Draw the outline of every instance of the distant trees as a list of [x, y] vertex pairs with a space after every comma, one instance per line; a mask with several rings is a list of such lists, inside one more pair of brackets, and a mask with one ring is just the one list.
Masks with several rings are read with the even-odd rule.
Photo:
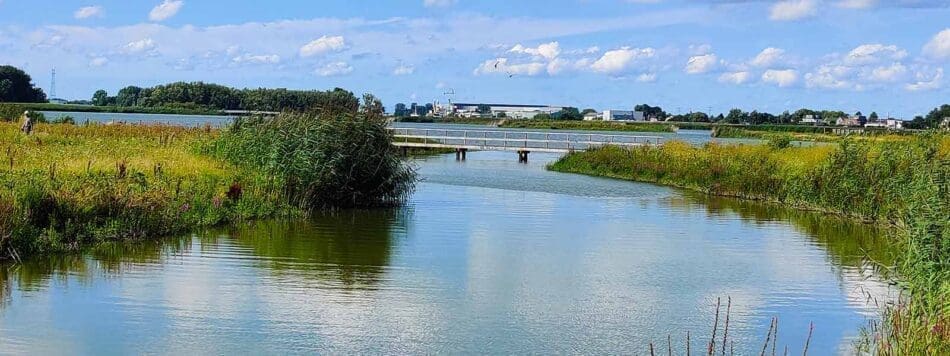
[[583, 116], [577, 107], [564, 107], [558, 112], [551, 116], [555, 119], [562, 120], [582, 120]]
[[872, 112], [869, 116], [868, 118], [871, 120], [876, 121], [879, 119], [879, 115], [875, 112]]
[[932, 110], [925, 116], [918, 116], [903, 126], [913, 129], [929, 129], [940, 128], [943, 123], [947, 120], [950, 120], [950, 105], [946, 104]]
[[648, 118], [655, 118], [659, 120], [663, 120], [669, 116], [661, 107], [657, 106], [651, 106], [646, 104], [635, 105], [634, 110], [644, 112], [644, 116]]
[[215, 84], [200, 82], [178, 82], [147, 88], [131, 86], [122, 89], [115, 97], [111, 97], [103, 90], [98, 91], [92, 96], [93, 105], [102, 106], [116, 105], [126, 107], [138, 106], [147, 107], [173, 107], [220, 110], [288, 111], [305, 111], [315, 107], [349, 109], [358, 107], [359, 100], [351, 92], [338, 88], [330, 91], [273, 89], [237, 89]]
[[30, 76], [21, 69], [8, 65], [4, 65], [0, 67], [0, 102], [17, 102], [30, 103], [47, 102], [47, 97], [43, 90], [35, 87]]
[[398, 118], [406, 117], [410, 116], [410, 112], [409, 111], [404, 103], [398, 103], [395, 105], [394, 112], [394, 116]]

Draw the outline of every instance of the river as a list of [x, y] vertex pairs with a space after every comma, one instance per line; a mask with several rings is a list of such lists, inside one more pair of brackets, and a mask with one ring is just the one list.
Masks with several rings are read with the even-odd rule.
[[688, 330], [693, 352], [705, 349], [711, 335], [717, 297], [722, 299], [722, 316], [731, 297], [729, 341], [737, 354], [759, 354], [773, 316], [779, 317], [779, 354], [787, 344], [792, 354], [800, 354], [812, 321], [815, 329], [810, 348], [813, 354], [849, 353], [862, 327], [879, 315], [876, 305], [894, 294], [864, 261], [865, 250], [886, 263], [889, 251], [881, 230], [816, 214], [728, 199], [710, 198], [652, 185], [549, 172], [543, 167], [558, 156], [533, 153], [530, 164], [518, 164], [515, 153], [471, 152], [465, 162], [456, 162], [453, 154], [417, 159], [422, 181], [406, 207], [392, 210], [339, 212], [302, 221], [267, 221], [204, 231], [154, 242], [100, 246], [79, 254], [46, 258], [0, 267], [0, 353], [29, 354], [277, 354], [298, 353], [357, 354], [647, 354], [651, 341], [665, 354], [669, 335], [676, 353], [683, 354]]

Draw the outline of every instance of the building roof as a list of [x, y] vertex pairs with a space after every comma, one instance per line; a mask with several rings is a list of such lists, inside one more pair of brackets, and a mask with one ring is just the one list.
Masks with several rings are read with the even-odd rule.
[[486, 105], [492, 107], [499, 107], [497, 106], [506, 107], [513, 107], [530, 108], [537, 107], [554, 108], [558, 108], [561, 106], [541, 105], [514, 104], [501, 104], [479, 103], [453, 103], [453, 105], [458, 106], [473, 106]]

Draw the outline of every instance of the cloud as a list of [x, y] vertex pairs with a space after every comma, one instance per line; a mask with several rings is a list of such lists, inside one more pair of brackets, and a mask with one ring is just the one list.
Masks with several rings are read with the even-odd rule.
[[316, 69], [314, 73], [319, 76], [327, 77], [328, 76], [336, 76], [348, 74], [353, 71], [353, 67], [346, 63], [341, 61], [326, 64]]
[[163, 0], [163, 2], [152, 9], [149, 14], [149, 19], [154, 22], [160, 22], [168, 19], [176, 15], [182, 7], [184, 5], [184, 1], [180, 0]]
[[820, 66], [813, 71], [805, 75], [806, 87], [811, 88], [838, 89], [859, 89], [859, 86], [852, 82], [851, 77], [855, 74], [855, 69], [842, 65], [825, 64]]
[[410, 75], [414, 73], [415, 71], [415, 67], [410, 65], [400, 65], [394, 69], [392, 73], [394, 75]]
[[878, 0], [841, 0], [834, 3], [838, 7], [852, 9], [864, 9], [873, 7], [877, 5]]
[[636, 48], [622, 47], [622, 48], [605, 52], [603, 56], [590, 65], [591, 69], [597, 72], [606, 73], [618, 73], [623, 71], [639, 60], [654, 57], [657, 52], [652, 48]]
[[452, 5], [457, 1], [453, 0], [424, 0], [422, 4], [426, 7], [447, 7]]
[[706, 55], [693, 56], [689, 58], [684, 71], [689, 74], [699, 74], [706, 73], [713, 70], [718, 67], [719, 62], [718, 57], [714, 54], [704, 54]]
[[341, 36], [335, 36], [329, 37], [325, 35], [318, 39], [314, 40], [300, 48], [299, 53], [301, 57], [309, 57], [324, 54], [330, 52], [336, 52], [344, 50], [346, 47], [345, 39]]
[[780, 87], [789, 87], [795, 85], [798, 81], [798, 71], [791, 69], [779, 70], [771, 69], [764, 72], [761, 78], [763, 82], [777, 85]]
[[757, 67], [768, 67], [773, 65], [779, 62], [783, 57], [786, 52], [782, 49], [771, 47], [769, 47], [760, 52], [755, 58], [750, 61], [750, 64]]
[[474, 70], [474, 75], [497, 74], [520, 75], [529, 76], [535, 76], [544, 73], [547, 68], [547, 64], [540, 62], [516, 63], [509, 63], [509, 58], [499, 58], [492, 60], [487, 60]]
[[908, 72], [907, 67], [900, 63], [894, 63], [888, 66], [882, 66], [871, 69], [868, 76], [869, 80], [877, 82], [896, 82], [904, 79]]
[[950, 59], [950, 28], [947, 28], [936, 34], [923, 48], [923, 53], [931, 57], [939, 59]]
[[74, 16], [77, 19], [86, 19], [94, 17], [102, 17], [104, 14], [103, 8], [100, 6], [87, 6], [79, 9], [75, 11]]
[[507, 52], [517, 53], [543, 57], [550, 60], [556, 58], [561, 52], [560, 47], [558, 42], [549, 42], [551, 43], [542, 44], [535, 48], [525, 47], [520, 44], [516, 45]]
[[817, 0], [785, 0], [775, 3], [770, 10], [770, 19], [776, 21], [792, 21], [814, 16], [817, 11]]
[[943, 68], [938, 68], [933, 74], [929, 74], [921, 72], [916, 73], [916, 80], [913, 82], [905, 85], [905, 89], [909, 91], [922, 91], [938, 89], [942, 87], [942, 81], [944, 73]]
[[239, 64], [276, 64], [280, 62], [280, 56], [275, 54], [267, 55], [255, 55], [245, 54], [233, 58], [232, 61]]
[[738, 85], [742, 84], [747, 83], [752, 79], [752, 74], [747, 71], [739, 71], [737, 72], [730, 72], [724, 73], [718, 77], [719, 82]]
[[91, 67], [101, 67], [105, 66], [109, 62], [107, 58], [103, 57], [96, 57], [92, 59], [91, 59], [89, 63], [90, 68]]
[[560, 73], [567, 69], [570, 64], [570, 61], [563, 59], [559, 58], [555, 58], [548, 63], [547, 68], [547, 72], [551, 75], [555, 75]]
[[139, 40], [130, 42], [126, 44], [123, 48], [123, 52], [129, 54], [138, 54], [148, 52], [155, 48], [155, 42], [150, 38], [146, 38]]
[[641, 73], [636, 79], [638, 82], [649, 83], [655, 82], [657, 78], [657, 74], [655, 73]]
[[862, 65], [878, 63], [887, 60], [901, 60], [907, 56], [907, 52], [894, 45], [872, 44], [865, 44], [857, 47], [848, 53], [844, 60], [845, 63], [852, 65]]

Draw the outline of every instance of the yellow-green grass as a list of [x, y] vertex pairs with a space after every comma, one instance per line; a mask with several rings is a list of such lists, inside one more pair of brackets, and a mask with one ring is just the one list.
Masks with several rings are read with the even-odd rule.
[[0, 188], [0, 259], [18, 258], [33, 254], [74, 250], [91, 243], [160, 237], [190, 228], [279, 215], [296, 215], [297, 211], [287, 206], [280, 197], [278, 184], [257, 171], [241, 168], [200, 152], [221, 133], [213, 130], [164, 126], [114, 125], [95, 125], [83, 126], [38, 124], [30, 136], [19, 132], [17, 124], [0, 123]]

